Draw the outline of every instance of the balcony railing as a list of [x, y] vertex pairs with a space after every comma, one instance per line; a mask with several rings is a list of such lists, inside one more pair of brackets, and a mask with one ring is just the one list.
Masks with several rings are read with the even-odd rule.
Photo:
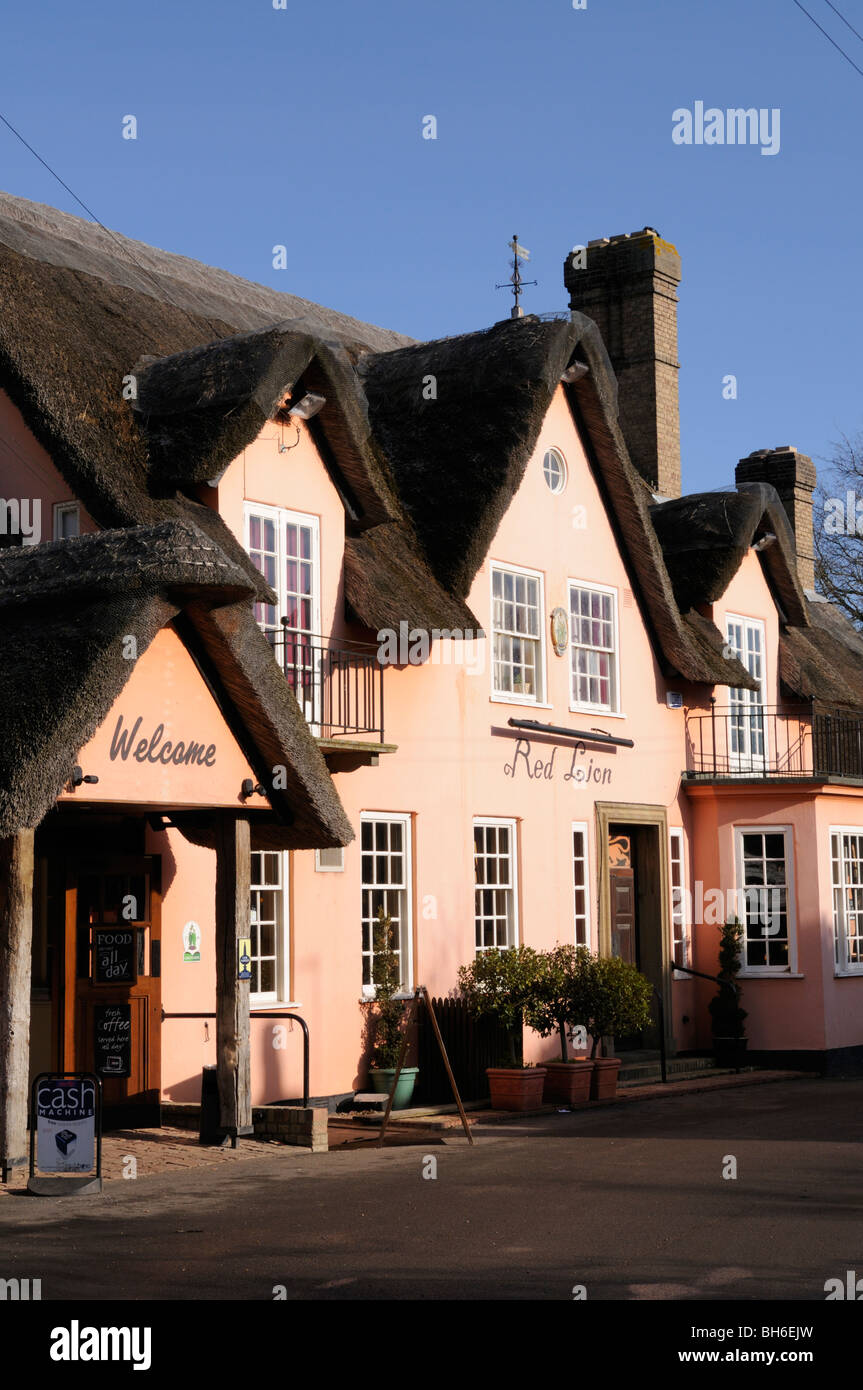
[[338, 646], [320, 635], [297, 632], [282, 618], [281, 629], [267, 629], [265, 634], [273, 647], [275, 657], [282, 669], [314, 734], [323, 739], [351, 736], [357, 739], [384, 741], [384, 712], [383, 667], [378, 658], [376, 645], [343, 640]]
[[742, 702], [701, 712], [689, 711], [686, 717], [687, 745], [687, 776], [694, 778], [763, 778], [840, 777], [863, 780], [863, 719], [850, 713], [814, 711], [811, 707], [791, 709]]

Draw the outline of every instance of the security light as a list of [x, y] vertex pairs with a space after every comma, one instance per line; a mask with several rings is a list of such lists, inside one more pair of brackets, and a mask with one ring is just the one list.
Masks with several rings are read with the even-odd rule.
[[565, 369], [561, 375], [561, 381], [570, 385], [585, 375], [589, 369], [587, 363], [578, 362], [574, 362]]
[[326, 403], [326, 398], [316, 393], [308, 393], [288, 411], [290, 416], [308, 420], [318, 413]]
[[772, 533], [767, 533], [752, 545], [752, 549], [759, 552], [768, 548], [776, 541], [776, 536]]

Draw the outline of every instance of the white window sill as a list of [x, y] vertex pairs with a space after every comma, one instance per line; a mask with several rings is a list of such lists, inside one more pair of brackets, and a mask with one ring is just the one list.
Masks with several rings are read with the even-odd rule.
[[834, 970], [834, 978], [863, 978], [863, 969], [858, 969], [856, 970], [850, 969], [848, 970]]
[[[402, 1002], [409, 1002], [414, 999], [415, 995], [413, 989], [408, 992], [399, 992], [392, 997], [397, 1001]], [[377, 1002], [376, 997], [372, 994], [361, 996], [359, 1003], [364, 1004], [372, 1004]]]
[[489, 698], [491, 702], [532, 708], [547, 709], [554, 709], [552, 704], [535, 700], [531, 697], [519, 696], [514, 694], [510, 695], [492, 694]]
[[280, 1009], [298, 1009], [304, 1006], [299, 1002], [293, 1002], [289, 1001], [285, 1002], [277, 1000], [272, 1001], [268, 1001], [260, 999], [250, 1000], [250, 1015], [254, 1015], [255, 1011], [265, 1012]]
[[629, 717], [624, 713], [610, 711], [603, 709], [569, 704], [569, 712], [573, 714], [586, 715], [603, 719], [616, 719], [625, 720]]
[[802, 979], [806, 978], [804, 974], [799, 972], [793, 972], [782, 969], [775, 969], [777, 970], [745, 971], [739, 971], [738, 979]]

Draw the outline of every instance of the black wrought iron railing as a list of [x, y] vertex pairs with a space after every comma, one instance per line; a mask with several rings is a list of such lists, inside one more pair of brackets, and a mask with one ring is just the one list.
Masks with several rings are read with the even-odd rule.
[[772, 707], [743, 701], [726, 706], [712, 705], [709, 711], [688, 711], [686, 717], [687, 749], [687, 775], [694, 778], [727, 777], [759, 778], [844, 777], [863, 780], [863, 719], [851, 713], [822, 711], [807, 707]]
[[384, 741], [384, 707], [383, 666], [379, 660], [377, 646], [344, 640], [337, 644], [316, 634], [297, 632], [282, 618], [280, 629], [269, 629], [266, 633], [279, 663], [313, 732], [320, 738], [347, 736]]

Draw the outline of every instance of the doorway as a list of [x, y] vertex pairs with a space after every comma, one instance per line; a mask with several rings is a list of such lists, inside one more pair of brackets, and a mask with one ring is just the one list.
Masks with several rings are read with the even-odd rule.
[[103, 1085], [103, 1123], [108, 1129], [160, 1125], [161, 955], [161, 864], [159, 855], [105, 855], [95, 859], [66, 859], [62, 1026], [63, 1064], [66, 1070], [96, 1072]]
[[[617, 957], [635, 966], [646, 977], [662, 1001], [665, 1021], [665, 1044], [670, 1055], [675, 1050], [671, 1028], [671, 981], [667, 819], [664, 807], [596, 803], [600, 911], [599, 928], [599, 954]], [[660, 1043], [659, 1012], [655, 994], [651, 1024], [640, 1033], [614, 1038], [615, 1053], [658, 1054]]]

